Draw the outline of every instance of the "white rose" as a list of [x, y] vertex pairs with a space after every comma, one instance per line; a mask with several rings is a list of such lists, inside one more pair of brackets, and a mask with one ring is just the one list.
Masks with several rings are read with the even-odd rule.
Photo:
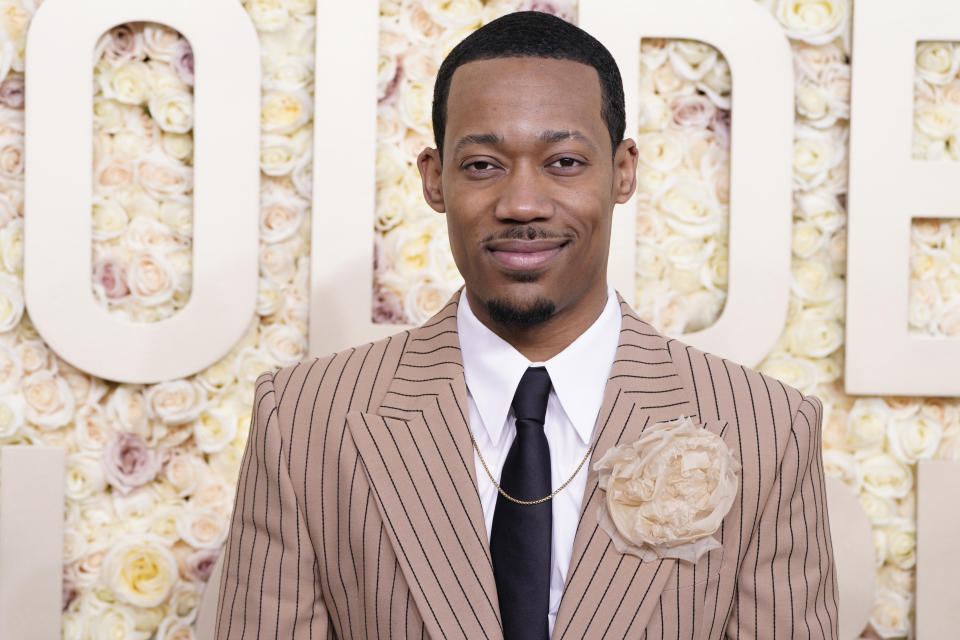
[[7, 223], [0, 231], [0, 264], [7, 273], [17, 275], [22, 273], [23, 265], [23, 238], [24, 222], [23, 218], [15, 218]]
[[115, 491], [110, 494], [117, 518], [123, 521], [125, 530], [140, 533], [146, 533], [150, 528], [151, 522], [155, 519], [157, 510], [161, 507], [161, 498], [156, 485], [147, 484], [134, 489], [128, 493]]
[[150, 607], [158, 605], [166, 599], [173, 585], [178, 578], [178, 569], [176, 561], [170, 550], [160, 539], [148, 534], [125, 536], [114, 544], [103, 560], [102, 573], [104, 580], [119, 600], [141, 607]]
[[157, 306], [170, 300], [173, 295], [173, 290], [177, 275], [169, 261], [163, 256], [151, 251], [144, 251], [134, 255], [128, 268], [128, 283], [131, 295], [141, 304], [149, 306]]
[[126, 104], [139, 105], [145, 102], [149, 87], [149, 69], [145, 63], [137, 61], [132, 61], [100, 74], [98, 78], [104, 97]]
[[106, 482], [99, 459], [82, 454], [71, 454], [66, 457], [65, 468], [66, 483], [65, 496], [72, 500], [83, 500], [106, 489]]
[[0, 176], [8, 185], [22, 187], [24, 171], [24, 137], [21, 132], [14, 133], [0, 133]]
[[100, 453], [113, 438], [115, 431], [106, 419], [103, 407], [98, 404], [87, 404], [78, 408], [74, 417], [74, 421], [77, 444], [82, 450]]
[[423, 82], [413, 82], [408, 81], [400, 83], [400, 91], [399, 112], [401, 116], [401, 121], [406, 127], [425, 134], [432, 132], [431, 104], [432, 106], [433, 85]]
[[787, 37], [796, 40], [801, 40], [814, 45], [824, 45], [847, 33], [850, 22], [850, 11], [849, 0], [778, 0], [774, 14], [785, 30]]
[[794, 184], [796, 188], [807, 190], [811, 189], [824, 183], [827, 179], [829, 171], [840, 164], [845, 158], [844, 139], [838, 139], [837, 133], [829, 129], [818, 129], [810, 126], [798, 125], [795, 131], [793, 154]]
[[48, 430], [59, 428], [69, 423], [73, 416], [75, 408], [73, 393], [65, 381], [61, 378], [48, 371], [42, 370], [31, 374], [24, 379], [22, 385], [22, 392], [25, 403], [25, 413], [28, 420], [43, 429]]
[[263, 329], [260, 339], [260, 344], [265, 353], [275, 361], [278, 367], [283, 367], [295, 364], [306, 356], [308, 344], [305, 336], [293, 327], [275, 324]]
[[856, 400], [848, 416], [847, 429], [849, 445], [854, 449], [882, 449], [888, 422], [892, 416], [888, 406], [882, 400], [873, 398], [861, 398]]
[[261, 241], [267, 243], [276, 243], [290, 238], [301, 226], [308, 204], [297, 196], [288, 192], [277, 189], [262, 194], [261, 198], [260, 219], [260, 231]]
[[931, 458], [937, 449], [943, 434], [942, 425], [931, 417], [921, 414], [917, 414], [906, 419], [889, 421], [887, 432], [890, 453], [899, 460], [907, 464], [913, 464], [920, 459]]
[[801, 390], [811, 390], [817, 382], [817, 371], [815, 365], [809, 360], [788, 355], [767, 357], [759, 368], [764, 373]]
[[145, 399], [148, 410], [151, 414], [167, 424], [182, 424], [195, 420], [206, 407], [206, 392], [198, 383], [183, 379], [164, 382], [151, 386], [146, 390]]
[[731, 103], [732, 76], [728, 62], [721, 56], [712, 66], [697, 84], [697, 89], [704, 92], [719, 109], [730, 109]]
[[289, 90], [285, 91], [267, 91], [263, 97], [261, 108], [261, 126], [264, 133], [282, 134], [291, 133], [308, 122], [312, 116], [313, 108], [313, 102], [309, 94], [304, 90]]
[[124, 240], [127, 246], [133, 251], [152, 251], [162, 254], [167, 254], [188, 248], [190, 244], [190, 239], [176, 233], [165, 223], [151, 217], [141, 216], [131, 221], [124, 233]]
[[156, 640], [195, 640], [195, 635], [192, 624], [188, 621], [175, 618], [165, 618], [157, 629], [156, 634]]
[[248, 12], [257, 30], [264, 32], [277, 32], [282, 30], [290, 21], [290, 15], [283, 1], [281, 0], [247, 0], [245, 3]]
[[46, 369], [56, 374], [58, 367], [55, 357], [42, 340], [24, 336], [15, 348], [18, 354], [25, 372], [33, 372], [42, 369]]
[[868, 491], [863, 491], [858, 496], [859, 501], [870, 521], [875, 526], [882, 526], [890, 522], [895, 515], [896, 509], [892, 499], [888, 498], [883, 498]]
[[911, 328], [929, 333], [932, 320], [943, 304], [943, 300], [937, 280], [925, 280], [911, 279], [909, 289], [908, 318], [908, 324]]
[[885, 639], [904, 638], [910, 636], [911, 622], [911, 602], [909, 598], [899, 593], [886, 589], [878, 589], [875, 594], [874, 605], [871, 613], [870, 624], [880, 637]]
[[846, 484], [856, 493], [859, 493], [862, 486], [862, 478], [859, 465], [854, 456], [846, 452], [835, 450], [826, 450], [823, 452], [824, 472], [828, 475], [839, 477]]
[[960, 298], [955, 298], [937, 310], [931, 322], [935, 335], [940, 335], [950, 337], [960, 335]]
[[122, 638], [126, 640], [143, 640], [150, 637], [149, 633], [137, 629], [134, 613], [127, 608], [119, 604], [110, 604], [90, 623], [91, 627], [89, 637], [102, 638]]
[[94, 129], [101, 133], [112, 134], [116, 133], [122, 129], [125, 121], [124, 105], [114, 100], [100, 96], [94, 97], [93, 108], [93, 117]]
[[817, 309], [809, 309], [804, 311], [788, 325], [787, 333], [791, 351], [796, 354], [815, 359], [826, 357], [838, 349], [843, 344], [843, 326], [828, 313], [824, 313]]
[[674, 133], [657, 131], [639, 135], [637, 142], [639, 160], [642, 164], [661, 171], [668, 172], [675, 168], [682, 162], [684, 150], [681, 142]]
[[24, 312], [25, 304], [21, 290], [22, 286], [20, 280], [7, 274], [0, 274], [0, 333], [10, 331], [18, 325]]
[[233, 505], [235, 491], [232, 484], [228, 485], [211, 474], [201, 484], [191, 499], [191, 503], [198, 508], [209, 509], [224, 516], [228, 515]]
[[158, 200], [170, 199], [188, 203], [193, 187], [193, 171], [176, 160], [162, 153], [152, 153], [147, 156], [137, 160], [134, 166], [135, 180], [149, 195]]
[[22, 396], [6, 393], [0, 394], [0, 441], [13, 438], [24, 425], [24, 404]]
[[887, 453], [867, 452], [856, 452], [855, 456], [860, 461], [864, 484], [866, 490], [884, 498], [902, 498], [908, 494], [913, 487], [913, 476], [910, 468]]
[[194, 548], [201, 549], [218, 549], [224, 542], [228, 532], [227, 523], [222, 516], [213, 511], [204, 509], [192, 509], [181, 513], [177, 520], [177, 529], [182, 539]]
[[165, 131], [162, 137], [161, 145], [165, 153], [174, 158], [187, 164], [192, 163], [193, 145], [193, 139], [191, 134], [187, 133], [171, 133]]
[[435, 314], [446, 304], [453, 292], [446, 286], [428, 277], [421, 277], [414, 281], [409, 288], [404, 298], [404, 310], [407, 317], [412, 323], [419, 324], [423, 323]]
[[709, 44], [694, 40], [672, 40], [667, 46], [667, 55], [674, 72], [686, 81], [700, 81], [712, 69], [719, 56], [717, 50]]
[[887, 559], [896, 566], [902, 569], [912, 569], [916, 564], [916, 524], [909, 519], [898, 518], [890, 525], [885, 530], [887, 541]]
[[481, 0], [460, 0], [453, 2], [446, 0], [424, 0], [422, 4], [424, 9], [432, 20], [437, 24], [449, 30], [480, 27], [481, 23], [483, 8]]
[[189, 92], [179, 91], [152, 96], [149, 102], [149, 112], [163, 131], [182, 134], [192, 131], [194, 118], [193, 97]]
[[930, 104], [917, 106], [914, 122], [917, 129], [935, 141], [957, 136], [960, 131], [960, 107], [952, 104]]
[[287, 175], [291, 172], [298, 157], [298, 149], [289, 136], [281, 135], [264, 135], [261, 140], [260, 165], [261, 170], [264, 174], [275, 177]]
[[217, 409], [209, 409], [201, 414], [193, 423], [193, 434], [198, 448], [205, 453], [214, 453], [223, 449], [237, 436], [237, 422], [230, 413]]
[[112, 422], [118, 426], [120, 431], [137, 435], [145, 440], [149, 439], [152, 426], [147, 413], [147, 407], [141, 389], [134, 387], [122, 385], [115, 388], [107, 401], [107, 414]]
[[247, 347], [240, 350], [237, 354], [235, 362], [236, 378], [241, 381], [255, 382], [261, 373], [273, 369], [272, 360], [258, 348], [254, 347]]
[[642, 92], [639, 97], [639, 118], [638, 123], [640, 133], [660, 131], [664, 129], [669, 121], [670, 117], [670, 110], [665, 100], [659, 96], [651, 92]]
[[181, 38], [178, 32], [164, 25], [157, 23], [148, 23], [144, 25], [143, 36], [143, 42], [146, 54], [152, 59], [159, 60], [163, 62], [171, 62]]
[[825, 244], [828, 236], [816, 225], [807, 221], [794, 222], [792, 233], [792, 250], [795, 255], [800, 258], [810, 258], [820, 250]]
[[917, 75], [924, 80], [931, 83], [940, 85], [945, 84], [955, 79], [960, 69], [960, 52], [954, 44], [949, 42], [921, 42], [917, 44], [915, 58]]
[[839, 101], [836, 96], [830, 93], [827, 87], [811, 83], [804, 83], [798, 87], [795, 96], [797, 113], [806, 119], [811, 126], [822, 128], [833, 126], [839, 118], [848, 117], [849, 113], [843, 102]]
[[0, 342], [0, 394], [6, 393], [17, 389], [19, 383], [24, 371], [22, 360], [16, 349], [7, 344]]
[[718, 232], [721, 224], [721, 208], [713, 194], [704, 184], [690, 179], [678, 179], [668, 186], [657, 203], [660, 208], [667, 216], [666, 223], [678, 233], [701, 238]]
[[113, 200], [100, 197], [94, 197], [92, 205], [92, 239], [99, 241], [109, 240], [121, 235], [129, 221], [129, 216], [122, 206]]
[[918, 246], [911, 242], [911, 254], [910, 258], [911, 276], [923, 280], [939, 279], [947, 275], [951, 270], [949, 257], [944, 249], [928, 248], [922, 245]]
[[308, 90], [312, 85], [314, 78], [314, 56], [287, 56], [279, 59], [263, 59], [262, 87], [267, 90], [293, 91]]
[[198, 456], [183, 452], [179, 452], [172, 455], [165, 466], [163, 472], [164, 477], [176, 491], [178, 497], [183, 498], [187, 497], [196, 489], [202, 471], [203, 461]]
[[830, 235], [844, 227], [846, 223], [846, 217], [844, 211], [835, 195], [823, 189], [818, 189], [797, 195], [795, 215], [814, 224], [826, 234]]
[[274, 282], [267, 278], [259, 278], [257, 303], [256, 308], [256, 313], [261, 316], [268, 316], [273, 314], [281, 309], [283, 300], [280, 287]]

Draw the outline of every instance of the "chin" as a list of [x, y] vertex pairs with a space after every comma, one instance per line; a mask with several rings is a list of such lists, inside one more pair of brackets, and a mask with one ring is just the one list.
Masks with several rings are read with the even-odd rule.
[[520, 301], [505, 297], [494, 297], [484, 301], [489, 317], [500, 326], [514, 328], [526, 328], [536, 326], [549, 320], [556, 312], [556, 303], [545, 297], [538, 297], [528, 301]]

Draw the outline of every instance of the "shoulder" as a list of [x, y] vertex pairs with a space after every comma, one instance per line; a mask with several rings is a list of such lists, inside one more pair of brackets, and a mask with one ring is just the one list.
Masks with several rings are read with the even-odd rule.
[[797, 435], [806, 439], [814, 437], [820, 426], [822, 409], [820, 400], [766, 374], [711, 353], [707, 353], [680, 341], [670, 339], [667, 345], [680, 377], [691, 392], [701, 419], [713, 419], [726, 422], [736, 429], [742, 439], [763, 441], [772, 439], [775, 446], [781, 450], [785, 440], [795, 430], [804, 432]]
[[393, 376], [410, 335], [408, 330], [381, 340], [356, 346], [328, 355], [307, 359], [295, 364], [261, 374], [257, 381], [257, 399], [263, 394], [264, 382], [271, 381], [281, 424], [301, 418], [307, 409], [315, 419], [320, 412], [328, 423], [331, 417], [357, 408], [366, 410], [377, 405]]

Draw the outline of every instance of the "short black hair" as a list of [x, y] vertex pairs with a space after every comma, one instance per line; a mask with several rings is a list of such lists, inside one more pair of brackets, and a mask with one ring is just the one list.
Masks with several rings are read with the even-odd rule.
[[432, 110], [434, 136], [438, 151], [442, 159], [447, 110], [447, 102], [451, 81], [456, 68], [473, 61], [515, 57], [543, 58], [574, 61], [591, 66], [598, 72], [601, 89], [601, 116], [607, 127], [614, 153], [623, 138], [625, 130], [625, 112], [623, 87], [620, 72], [612, 55], [598, 40], [583, 30], [554, 15], [535, 11], [522, 11], [508, 14], [492, 21], [469, 35], [452, 49], [440, 66], [435, 83]]

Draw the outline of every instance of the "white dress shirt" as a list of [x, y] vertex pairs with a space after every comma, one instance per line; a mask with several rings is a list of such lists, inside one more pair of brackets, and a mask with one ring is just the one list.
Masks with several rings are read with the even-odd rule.
[[[619, 340], [621, 315], [616, 295], [609, 285], [607, 303], [597, 320], [563, 351], [543, 363], [533, 363], [479, 321], [470, 308], [465, 291], [460, 297], [457, 315], [457, 324], [468, 396], [469, 426], [490, 472], [499, 480], [505, 459], [516, 434], [515, 419], [511, 407], [513, 397], [523, 373], [531, 366], [545, 366], [552, 383], [547, 405], [544, 430], [550, 448], [552, 488], [556, 488], [570, 477], [588, 450]], [[552, 633], [570, 561], [588, 470], [586, 462], [571, 483], [552, 499], [552, 538], [550, 596], [548, 624]], [[475, 450], [474, 454], [479, 493], [489, 540], [498, 493], [484, 470]]]

